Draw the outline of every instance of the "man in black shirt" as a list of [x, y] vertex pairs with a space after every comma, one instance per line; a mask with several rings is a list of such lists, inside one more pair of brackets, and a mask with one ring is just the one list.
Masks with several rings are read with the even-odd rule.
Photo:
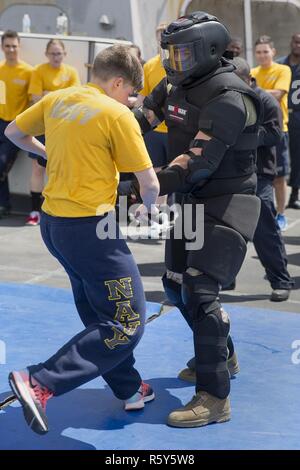
[[[276, 210], [274, 206], [273, 189], [273, 179], [276, 175], [276, 147], [282, 136], [282, 116], [280, 107], [275, 99], [268, 93], [256, 86], [256, 82], [252, 80], [252, 88], [259, 96], [263, 105], [263, 121], [260, 128], [259, 139], [259, 144], [257, 154], [257, 195], [261, 201], [261, 211], [253, 242], [259, 258], [266, 271], [266, 274], [273, 290], [271, 296], [271, 301], [283, 301], [288, 299], [290, 291], [294, 284], [287, 270], [287, 257], [284, 242], [276, 222]], [[232, 61], [237, 68], [235, 73], [248, 84], [251, 84], [250, 67], [244, 59], [240, 58], [236, 58]]]
[[289, 208], [300, 209], [299, 193], [300, 183], [300, 33], [296, 33], [292, 36], [291, 45], [291, 51], [289, 55], [281, 58], [276, 62], [289, 66], [292, 73], [292, 78], [291, 85], [288, 97], [289, 121], [288, 125], [289, 129], [290, 155], [291, 170], [289, 184], [292, 189], [288, 205]]

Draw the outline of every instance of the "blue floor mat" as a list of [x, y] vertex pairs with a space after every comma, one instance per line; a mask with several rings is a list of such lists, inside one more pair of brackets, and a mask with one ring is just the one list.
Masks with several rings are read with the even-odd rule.
[[[143, 378], [154, 387], [157, 400], [146, 405], [143, 411], [127, 413], [122, 409], [122, 402], [116, 399], [101, 377], [74, 391], [49, 401], [47, 412], [51, 430], [46, 436], [38, 436], [31, 432], [23, 420], [22, 410], [17, 403], [0, 412], [0, 449], [129, 449], [283, 449], [300, 449], [300, 364], [292, 362], [292, 343], [300, 338], [300, 315], [291, 313], [226, 305], [231, 316], [233, 337], [241, 366], [241, 373], [232, 382], [231, 404], [232, 408], [232, 418], [230, 422], [200, 428], [188, 429], [169, 428], [165, 423], [169, 412], [185, 403], [192, 397], [194, 390], [192, 386], [176, 378], [178, 372], [192, 355], [192, 339], [190, 331], [176, 309], [148, 324], [143, 338], [136, 350], [137, 366]], [[0, 401], [10, 392], [7, 382], [8, 371], [44, 360], [82, 328], [75, 309], [70, 291], [39, 286], [0, 284]], [[159, 311], [159, 304], [148, 303], [148, 317]]]

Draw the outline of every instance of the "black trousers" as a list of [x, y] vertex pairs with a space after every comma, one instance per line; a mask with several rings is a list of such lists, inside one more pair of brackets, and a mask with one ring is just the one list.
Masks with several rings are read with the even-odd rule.
[[253, 242], [259, 258], [266, 271], [268, 279], [273, 289], [291, 289], [294, 284], [287, 270], [287, 257], [283, 239], [275, 218], [276, 214], [274, 203], [272, 179], [264, 176], [258, 176], [257, 195], [261, 201], [261, 211], [254, 237]]
[[19, 148], [14, 145], [4, 134], [5, 129], [10, 122], [6, 121], [0, 119], [0, 206], [9, 209], [10, 207], [10, 200], [8, 178], [8, 174], [14, 163], [16, 159]]
[[300, 127], [291, 127], [290, 125], [289, 130], [290, 156], [290, 162], [291, 168], [289, 184], [292, 188], [299, 189], [300, 187]]

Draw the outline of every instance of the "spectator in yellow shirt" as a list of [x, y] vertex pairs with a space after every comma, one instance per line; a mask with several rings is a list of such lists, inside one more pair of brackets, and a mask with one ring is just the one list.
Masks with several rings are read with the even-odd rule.
[[[167, 23], [160, 23], [156, 30], [156, 36], [158, 47], [158, 54], [144, 64], [144, 86], [140, 93], [140, 97], [137, 103], [137, 107], [142, 104], [144, 97], [148, 96], [156, 86], [163, 79], [166, 77], [166, 73], [161, 61], [160, 52], [160, 40], [162, 31], [166, 28]], [[163, 166], [167, 165], [168, 161], [167, 127], [163, 121], [154, 131], [148, 132], [144, 137], [146, 146], [154, 167], [155, 171], [159, 171]]]
[[20, 113], [26, 109], [29, 103], [28, 96], [28, 90], [32, 69], [30, 65], [20, 60], [20, 39], [16, 31], [8, 30], [1, 37], [2, 50], [6, 59], [0, 63], [0, 218], [9, 213], [11, 207], [8, 180], [8, 174], [14, 163], [19, 149], [5, 137], [4, 132], [8, 124]]
[[[145, 63], [143, 67], [144, 71], [144, 86], [139, 95], [135, 106], [138, 107], [142, 105], [145, 97], [149, 95], [156, 86], [167, 76], [161, 60], [160, 49], [161, 32], [167, 27], [168, 23], [162, 22], [156, 27], [156, 40], [157, 42], [158, 54]], [[165, 122], [162, 122], [153, 130], [144, 135], [144, 140], [155, 171], [157, 172], [169, 163], [168, 158], [168, 138], [167, 134], [168, 130]], [[152, 236], [158, 236], [161, 232], [168, 224], [166, 218], [163, 218], [163, 212], [161, 215], [161, 224], [152, 224]], [[157, 200], [158, 204], [162, 205], [167, 203], [167, 196], [162, 196]]]
[[44, 158], [46, 154], [44, 145], [32, 137], [45, 133], [47, 145], [47, 173], [48, 179], [44, 192], [45, 199], [41, 220], [41, 233], [48, 250], [62, 264], [70, 278], [76, 306], [85, 329], [75, 336], [47, 361], [10, 374], [10, 384], [22, 405], [26, 421], [33, 431], [43, 434], [49, 431], [45, 412], [47, 400], [54, 396], [62, 395], [99, 376], [103, 377], [118, 398], [125, 401], [125, 411], [144, 409], [145, 403], [154, 399], [154, 393], [150, 385], [144, 383], [134, 365], [135, 361], [133, 351], [143, 334], [145, 317], [145, 300], [140, 275], [132, 255], [120, 231], [114, 215], [114, 209], [120, 172], [134, 172], [139, 182], [144, 205], [140, 206], [137, 211], [145, 215], [152, 210], [159, 192], [159, 184], [142, 138], [139, 126], [132, 113], [127, 107], [129, 95], [142, 87], [142, 68], [138, 60], [129, 51], [128, 47], [117, 45], [108, 48], [99, 53], [95, 60], [92, 71], [92, 82], [84, 86], [73, 87], [51, 93], [19, 116], [6, 130], [6, 134], [15, 144]]
[[145, 64], [145, 62], [143, 58], [142, 59], [142, 54], [141, 50], [139, 46], [135, 44], [131, 44], [129, 47], [131, 52], [132, 53], [137, 57], [142, 66], [146, 65]]
[[277, 161], [277, 175], [274, 180], [274, 184], [277, 207], [277, 221], [280, 228], [283, 231], [287, 229], [287, 220], [284, 214], [285, 210], [287, 195], [287, 184], [286, 179], [289, 174], [289, 152], [288, 129], [288, 94], [291, 82], [291, 71], [288, 66], [276, 63], [272, 60], [276, 54], [273, 42], [269, 36], [262, 36], [256, 41], [255, 48], [255, 53], [258, 66], [252, 69], [251, 74], [256, 80], [258, 86], [271, 94], [280, 104], [283, 116], [283, 131], [284, 135], [281, 143], [277, 145], [276, 151]]
[[[51, 39], [46, 46], [46, 56], [49, 61], [35, 67], [33, 71], [29, 88], [29, 93], [31, 94], [33, 103], [37, 102], [44, 96], [50, 92], [81, 84], [77, 70], [71, 66], [63, 63], [66, 53], [64, 44], [61, 40], [55, 39]], [[40, 211], [42, 200], [42, 192], [44, 185], [45, 169], [37, 164], [36, 155], [30, 155], [33, 159], [32, 164], [31, 189], [32, 210], [25, 224], [34, 226], [39, 224], [40, 220]], [[41, 137], [41, 142], [45, 142], [44, 137]]]

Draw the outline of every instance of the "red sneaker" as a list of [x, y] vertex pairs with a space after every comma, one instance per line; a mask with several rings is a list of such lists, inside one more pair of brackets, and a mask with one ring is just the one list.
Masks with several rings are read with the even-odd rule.
[[47, 401], [53, 396], [53, 393], [46, 388], [40, 385], [34, 378], [29, 376], [29, 371], [27, 369], [19, 371], [14, 371], [9, 374], [9, 383], [13, 392], [15, 393], [22, 406], [25, 419], [30, 428], [35, 432], [39, 434], [44, 434], [48, 432], [48, 422], [46, 414], [45, 415]]
[[154, 400], [155, 396], [154, 392], [150, 385], [143, 382], [142, 382], [140, 387], [136, 393], [131, 397], [129, 399], [125, 400], [124, 407], [126, 411], [137, 410], [144, 408], [145, 404], [146, 403], [151, 401]]
[[29, 226], [36, 226], [40, 224], [40, 212], [36, 211], [32, 211], [29, 215], [26, 221], [26, 225]]

